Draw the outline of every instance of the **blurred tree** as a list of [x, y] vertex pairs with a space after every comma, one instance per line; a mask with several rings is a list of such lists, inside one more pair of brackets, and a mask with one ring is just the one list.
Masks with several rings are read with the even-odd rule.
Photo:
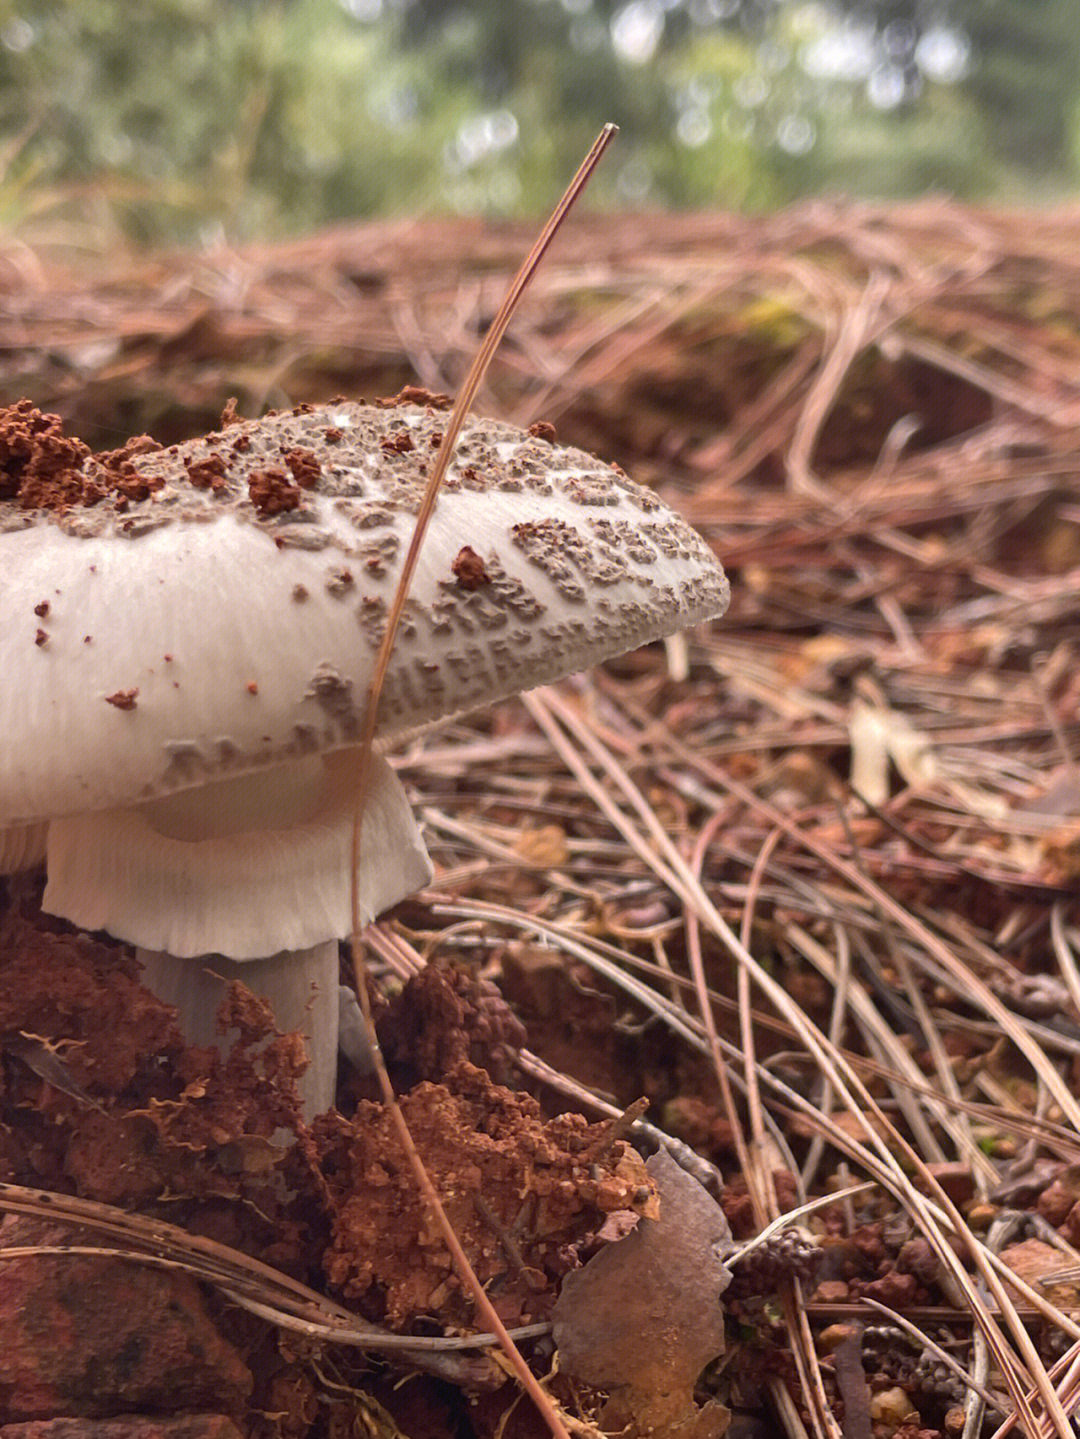
[[25, 226], [45, 208], [60, 207], [71, 222], [145, 239], [276, 233], [347, 216], [426, 209], [503, 213], [536, 211], [548, 203], [604, 120], [621, 125], [620, 143], [590, 191], [590, 204], [770, 206], [826, 186], [857, 193], [906, 195], [934, 186], [960, 194], [1034, 193], [1076, 178], [1070, 137], [1080, 84], [1080, 35], [1075, 0], [141, 0], [0, 0], [0, 224]]
[[983, 115], [995, 151], [1007, 161], [1030, 174], [1048, 173], [1062, 175], [1073, 166], [1072, 133], [1080, 87], [1080, 12], [1074, 0], [965, 0], [957, 6], [957, 17], [972, 42], [972, 67], [965, 86]]
[[978, 113], [988, 143], [1004, 163], [1033, 175], [1063, 175], [1073, 167], [1072, 134], [1080, 84], [1080, 14], [1075, 0], [837, 0], [829, 7], [849, 25], [865, 27], [874, 34], [874, 69], [893, 67], [904, 77], [904, 102], [916, 104], [941, 55], [945, 38], [962, 39], [969, 48], [963, 74], [963, 88]]

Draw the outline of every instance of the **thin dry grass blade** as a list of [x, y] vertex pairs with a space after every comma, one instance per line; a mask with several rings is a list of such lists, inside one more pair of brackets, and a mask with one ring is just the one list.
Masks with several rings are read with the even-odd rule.
[[379, 1086], [396, 1132], [426, 1203], [450, 1252], [454, 1268], [488, 1327], [496, 1334], [511, 1369], [556, 1439], [570, 1439], [557, 1406], [534, 1376], [472, 1268], [412, 1138], [394, 1092], [376, 1037], [359, 935], [361, 930], [360, 894], [356, 879], [360, 857], [361, 824], [381, 695], [412, 580], [441, 485], [470, 406], [521, 297], [554, 238], [617, 130], [609, 124], [598, 137], [518, 272], [485, 338], [456, 400], [437, 453], [387, 619], [366, 704], [357, 759], [358, 795], [353, 821], [351, 852], [352, 898], [352, 931], [350, 943], [356, 986]]

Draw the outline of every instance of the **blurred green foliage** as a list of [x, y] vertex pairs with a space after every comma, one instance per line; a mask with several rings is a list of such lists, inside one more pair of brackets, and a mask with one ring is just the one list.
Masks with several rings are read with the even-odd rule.
[[1074, 0], [600, 0], [171, 0], [0, 0], [0, 225], [16, 233], [49, 216], [96, 240], [111, 232], [146, 242], [280, 235], [348, 217], [428, 211], [531, 214], [548, 207], [604, 120], [618, 122], [623, 136], [589, 192], [592, 205], [768, 207], [824, 189], [899, 197], [939, 188], [965, 197], [1044, 195], [1073, 186], [1080, 38]]

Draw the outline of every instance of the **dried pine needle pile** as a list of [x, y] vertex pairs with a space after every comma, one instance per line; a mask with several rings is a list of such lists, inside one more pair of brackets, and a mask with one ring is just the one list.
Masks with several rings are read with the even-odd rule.
[[[989, 1434], [1016, 1409], [1023, 1432], [1063, 1423], [1078, 1401], [1080, 1218], [1080, 623], [1080, 212], [986, 213], [935, 201], [896, 210], [818, 202], [761, 221], [702, 215], [574, 219], [519, 312], [477, 407], [525, 425], [541, 419], [659, 488], [714, 544], [732, 579], [733, 607], [722, 625], [417, 740], [401, 759], [439, 869], [433, 886], [371, 935], [376, 967], [404, 978], [422, 962], [459, 963], [497, 984], [526, 1027], [505, 1035], [506, 1080], [595, 1120], [647, 1095], [651, 1120], [719, 1168], [736, 1243], [776, 1227], [732, 1266], [727, 1359], [709, 1393], [797, 1434]], [[0, 360], [4, 395], [27, 394], [98, 447], [145, 429], [166, 443], [213, 425], [230, 394], [244, 415], [286, 402], [389, 393], [408, 382], [453, 392], [523, 250], [522, 232], [458, 222], [396, 222], [351, 229], [280, 247], [75, 265], [63, 250], [0, 248], [6, 338]], [[814, 1208], [813, 1202], [870, 1178], [875, 1184]]]

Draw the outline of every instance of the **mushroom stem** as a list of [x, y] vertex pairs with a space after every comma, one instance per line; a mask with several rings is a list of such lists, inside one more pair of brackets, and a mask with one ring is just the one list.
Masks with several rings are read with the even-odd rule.
[[283, 951], [267, 958], [237, 962], [220, 955], [206, 955], [196, 960], [180, 959], [165, 952], [137, 948], [136, 955], [144, 967], [143, 983], [161, 999], [177, 1008], [181, 1032], [190, 1043], [215, 1046], [223, 1041], [215, 1015], [230, 983], [237, 980], [270, 1003], [278, 1031], [299, 1031], [304, 1037], [311, 1063], [298, 1083], [305, 1120], [333, 1106], [337, 1068], [339, 989], [339, 948], [337, 940], [330, 940], [301, 951]]
[[47, 849], [48, 882], [42, 906], [89, 930], [103, 930], [136, 946], [146, 966], [146, 986], [179, 1008], [186, 1039], [216, 1044], [216, 1012], [224, 991], [222, 980], [236, 978], [271, 1001], [279, 1030], [299, 1029], [307, 1037], [311, 1069], [302, 1086], [307, 1117], [331, 1105], [337, 1058], [338, 1006], [337, 944], [351, 929], [353, 883], [362, 925], [430, 880], [431, 864], [402, 787], [387, 762], [376, 756], [369, 770], [356, 873], [352, 861], [353, 824], [358, 797], [358, 768], [354, 752], [312, 758], [130, 808], [53, 820], [49, 827]]

